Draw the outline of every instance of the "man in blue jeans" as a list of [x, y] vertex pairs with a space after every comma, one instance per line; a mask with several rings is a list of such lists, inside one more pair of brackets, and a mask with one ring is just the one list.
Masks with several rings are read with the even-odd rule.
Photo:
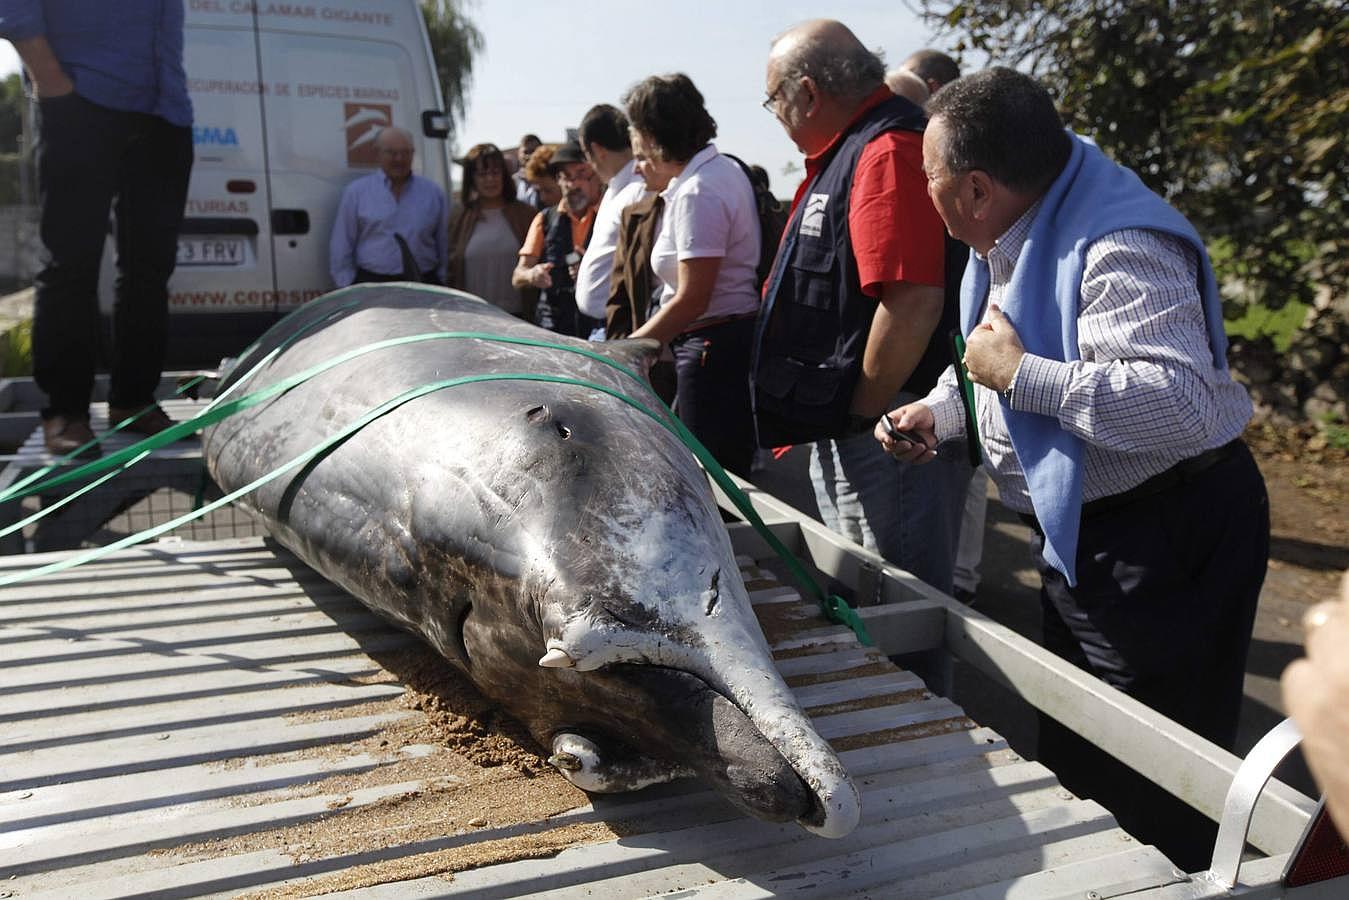
[[[44, 265], [36, 280], [33, 350], [35, 382], [49, 397], [42, 414], [46, 448], [54, 454], [70, 453], [93, 439], [88, 410], [99, 352], [98, 276], [110, 209], [114, 212], [118, 270], [113, 318], [109, 412], [112, 422], [138, 416], [126, 429], [146, 436], [166, 429], [172, 422], [154, 402], [167, 340], [167, 283], [176, 263], [177, 234], [182, 219], [193, 156], [190, 103], [182, 61], [184, 13], [182, 0], [0, 0], [0, 35], [13, 43], [26, 68], [39, 104], [40, 122], [37, 156]], [[82, 452], [97, 456], [96, 444]]]
[[972, 471], [963, 445], [943, 448], [935, 464], [918, 471], [886, 456], [870, 435], [883, 411], [926, 393], [947, 363], [946, 334], [955, 324], [955, 279], [945, 277], [965, 256], [946, 240], [943, 225], [928, 195], [920, 161], [924, 111], [884, 86], [884, 64], [839, 22], [820, 20], [798, 25], [775, 40], [766, 71], [764, 105], [805, 155], [806, 177], [796, 195], [773, 270], [765, 286], [754, 357], [755, 419], [760, 447], [812, 442], [811, 478], [823, 523], [939, 590], [950, 592], [965, 492]]

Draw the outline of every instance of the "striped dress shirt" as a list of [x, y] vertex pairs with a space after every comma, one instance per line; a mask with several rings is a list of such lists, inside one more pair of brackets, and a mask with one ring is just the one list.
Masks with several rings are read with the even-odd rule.
[[[1130, 229], [1107, 234], [1087, 248], [1080, 293], [1078, 328], [1079, 360], [1067, 362], [1025, 354], [1012, 381], [1012, 409], [1055, 417], [1062, 428], [1083, 440], [1083, 502], [1087, 502], [1127, 490], [1181, 461], [1239, 437], [1253, 411], [1249, 395], [1226, 371], [1214, 368], [1198, 286], [1198, 262], [1184, 242], [1156, 231]], [[981, 443], [1004, 504], [1017, 512], [1032, 513], [1026, 479], [1012, 446], [998, 392], [975, 384], [976, 415]], [[987, 318], [987, 306], [1001, 303], [1038, 208], [1037, 202], [988, 251], [990, 286], [981, 320]], [[964, 418], [954, 371], [949, 367], [924, 402], [933, 412], [939, 441], [964, 434]]]

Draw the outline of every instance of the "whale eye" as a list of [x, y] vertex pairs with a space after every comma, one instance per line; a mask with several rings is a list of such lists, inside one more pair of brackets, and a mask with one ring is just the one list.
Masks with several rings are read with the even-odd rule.
[[547, 421], [550, 417], [550, 412], [546, 405], [539, 405], [528, 410], [526, 414], [527, 420], [532, 424], [537, 425]]
[[468, 617], [472, 609], [472, 603], [466, 603], [464, 606], [457, 619], [457, 624], [455, 629], [453, 635], [457, 642], [457, 649], [459, 650], [466, 665], [471, 665], [471, 660], [469, 654], [465, 637], [465, 629]]

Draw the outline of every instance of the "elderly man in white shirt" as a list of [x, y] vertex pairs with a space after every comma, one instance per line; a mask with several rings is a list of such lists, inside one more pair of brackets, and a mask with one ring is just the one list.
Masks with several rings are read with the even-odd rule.
[[[642, 198], [646, 191], [645, 184], [635, 171], [627, 118], [622, 111], [608, 104], [600, 104], [591, 108], [583, 118], [578, 131], [578, 140], [586, 158], [607, 186], [596, 215], [591, 239], [580, 262], [576, 277], [576, 302], [578, 310], [585, 315], [603, 321], [606, 303], [609, 298], [615, 251], [618, 243], [621, 214], [626, 207]], [[589, 336], [594, 340], [603, 340], [603, 325]]]
[[337, 288], [359, 283], [416, 280], [438, 284], [446, 282], [448, 255], [448, 206], [442, 189], [434, 182], [413, 172], [414, 147], [411, 134], [403, 128], [385, 127], [376, 138], [381, 169], [352, 182], [344, 189], [330, 239], [330, 273]]

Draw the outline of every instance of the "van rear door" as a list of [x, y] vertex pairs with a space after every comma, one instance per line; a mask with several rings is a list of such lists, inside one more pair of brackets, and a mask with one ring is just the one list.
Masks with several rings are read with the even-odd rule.
[[[351, 180], [378, 169], [373, 143], [378, 128], [394, 123], [414, 133], [415, 171], [445, 188], [449, 182], [449, 163], [440, 92], [418, 0], [377, 0], [339, 5], [253, 2], [249, 0], [189, 0], [186, 5], [185, 67], [194, 108], [195, 159], [175, 273], [169, 283], [168, 368], [206, 366], [239, 352], [283, 314], [330, 289], [328, 242], [342, 191]], [[100, 301], [110, 327], [114, 252], [111, 240], [104, 255]]]
[[273, 89], [263, 96], [272, 204], [271, 223], [278, 312], [287, 312], [332, 287], [328, 266], [328, 246], [342, 191], [352, 180], [379, 169], [374, 142], [379, 129], [394, 124], [412, 132], [415, 146], [414, 171], [445, 186], [444, 141], [426, 138], [422, 112], [441, 110], [419, 8], [415, 2], [396, 2], [372, 2], [346, 8], [285, 5], [259, 6], [259, 41], [262, 77]]
[[[195, 157], [185, 214], [178, 244], [177, 268], [170, 282], [170, 363], [206, 364], [223, 352], [237, 351], [273, 317], [274, 260], [268, 213], [271, 206], [266, 176], [267, 162], [263, 102], [270, 88], [259, 77], [253, 15], [246, 4], [191, 3], [187, 14], [184, 63], [194, 110], [193, 134]], [[220, 333], [221, 322], [239, 336], [233, 340]]]

